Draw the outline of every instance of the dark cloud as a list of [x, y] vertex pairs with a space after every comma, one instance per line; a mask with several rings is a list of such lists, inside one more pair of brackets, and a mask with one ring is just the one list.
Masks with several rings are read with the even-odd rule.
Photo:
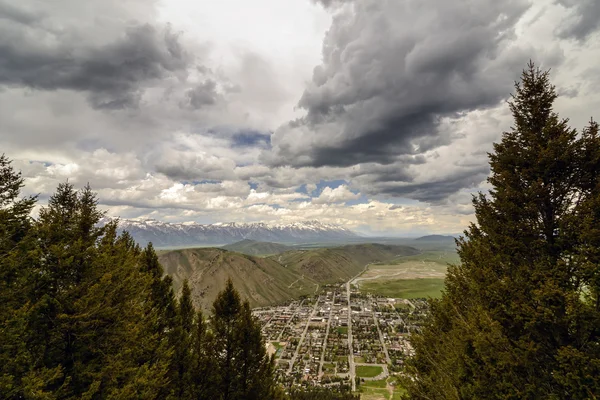
[[52, 20], [47, 17], [14, 7], [4, 3], [0, 3], [0, 79], [0, 85], [26, 87], [38, 90], [58, 90], [62, 89], [87, 92], [93, 108], [115, 109], [136, 106], [147, 82], [164, 78], [174, 73], [185, 70], [190, 60], [178, 40], [178, 35], [167, 28], [161, 28], [147, 24], [126, 25], [105, 43], [102, 38], [76, 37], [77, 30], [69, 31], [69, 25], [60, 30], [55, 28]]
[[208, 79], [202, 83], [191, 89], [187, 93], [187, 97], [189, 102], [189, 106], [195, 109], [198, 109], [215, 104], [219, 96], [217, 92], [217, 82], [211, 79]]
[[391, 162], [397, 154], [417, 154], [450, 142], [451, 138], [441, 136], [437, 128], [441, 118], [452, 118], [468, 111], [497, 105], [508, 93], [513, 81], [530, 55], [526, 55], [512, 44], [514, 26], [529, 5], [526, 1], [516, 0], [500, 3], [488, 0], [474, 8], [469, 0], [447, 3], [434, 0], [416, 3], [372, 0], [356, 0], [352, 8], [335, 16], [323, 46], [324, 63], [315, 68], [312, 82], [302, 96], [299, 106], [307, 110], [306, 117], [278, 130], [273, 141], [278, 156], [271, 162], [282, 164], [321, 166], [326, 165], [346, 166], [368, 161]]
[[373, 182], [368, 185], [361, 186], [365, 193], [374, 194], [385, 194], [397, 197], [405, 197], [433, 204], [443, 204], [446, 199], [450, 196], [465, 188], [473, 188], [477, 186], [488, 177], [489, 170], [489, 166], [478, 166], [480, 167], [466, 169], [452, 175], [429, 180], [425, 182], [407, 183], [396, 181], [387, 181], [383, 179], [377, 182]]
[[43, 13], [18, 8], [13, 5], [4, 2], [0, 2], [0, 20], [4, 19], [16, 23], [29, 25], [40, 20], [44, 17]]
[[600, 1], [596, 0], [558, 0], [558, 3], [570, 9], [571, 13], [564, 22], [562, 26], [558, 28], [558, 35], [562, 38], [573, 38], [581, 41], [586, 39], [600, 28]]

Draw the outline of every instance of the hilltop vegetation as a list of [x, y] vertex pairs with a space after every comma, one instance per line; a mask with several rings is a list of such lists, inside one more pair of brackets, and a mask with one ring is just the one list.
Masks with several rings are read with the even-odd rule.
[[249, 255], [263, 256], [279, 254], [293, 249], [292, 247], [277, 243], [267, 242], [261, 242], [248, 239], [243, 240], [238, 242], [223, 246], [223, 249]]

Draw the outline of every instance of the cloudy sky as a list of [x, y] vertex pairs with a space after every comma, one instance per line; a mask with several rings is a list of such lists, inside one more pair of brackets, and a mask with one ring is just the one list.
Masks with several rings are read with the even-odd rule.
[[0, 148], [26, 176], [26, 193], [39, 194], [42, 205], [60, 182], [68, 180], [79, 187], [89, 182], [110, 215], [126, 218], [152, 218], [172, 222], [287, 222], [315, 219], [369, 234], [458, 233], [473, 219], [470, 194], [487, 190], [487, 152], [511, 124], [506, 101], [516, 80], [529, 58], [551, 72], [560, 97], [556, 109], [578, 129], [593, 115], [600, 119], [600, 4], [597, 0], [171, 0], [0, 0]]

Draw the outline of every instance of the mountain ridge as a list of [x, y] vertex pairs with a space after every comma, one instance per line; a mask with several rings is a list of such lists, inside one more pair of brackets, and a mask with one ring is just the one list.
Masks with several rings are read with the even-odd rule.
[[[220, 245], [233, 243], [246, 239], [267, 242], [292, 243], [329, 240], [330, 241], [341, 240], [360, 237], [355, 233], [338, 225], [321, 223], [315, 220], [285, 224], [247, 223], [229, 223], [199, 224], [195, 222], [173, 223], [163, 222], [153, 219], [119, 219], [118, 230], [129, 232], [137, 243], [144, 245], [151, 242], [157, 247], [168, 247], [206, 245]], [[110, 219], [106, 218], [102, 223], [106, 223]]]
[[257, 257], [214, 247], [168, 250], [159, 252], [159, 260], [165, 272], [173, 278], [173, 285], [176, 292], [180, 290], [184, 280], [188, 280], [191, 288], [194, 304], [208, 312], [218, 292], [224, 288], [227, 280], [231, 278], [234, 285], [243, 297], [248, 299], [252, 307], [257, 307], [278, 304], [309, 294], [314, 294], [322, 284], [343, 283], [364, 269], [365, 265], [372, 262], [388, 261], [402, 256], [420, 254], [419, 250], [408, 246], [375, 244], [371, 243], [305, 250], [292, 250], [281, 254], [268, 257]]
[[243, 254], [259, 256], [262, 255], [268, 255], [279, 254], [288, 251], [293, 250], [293, 248], [279, 243], [254, 241], [250, 239], [246, 239], [222, 247], [220, 248], [230, 251], [238, 252]]
[[454, 242], [455, 238], [455, 236], [447, 235], [434, 234], [430, 235], [427, 235], [420, 237], [414, 239], [414, 241], [443, 241]]

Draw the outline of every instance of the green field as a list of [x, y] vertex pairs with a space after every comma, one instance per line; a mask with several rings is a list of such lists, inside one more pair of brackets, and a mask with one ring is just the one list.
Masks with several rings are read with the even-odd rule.
[[436, 298], [441, 296], [441, 292], [444, 287], [444, 279], [409, 279], [387, 280], [383, 279], [381, 280], [376, 280], [364, 281], [360, 286], [361, 291], [367, 292], [386, 297], [403, 298], [411, 299], [412, 298], [424, 298], [431, 297]]
[[371, 378], [377, 376], [383, 372], [383, 368], [379, 366], [371, 366], [359, 365], [361, 366], [356, 366], [356, 375], [359, 377], [367, 378]]
[[439, 263], [444, 265], [448, 264], [452, 264], [459, 263], [460, 259], [455, 249], [451, 249], [447, 250], [423, 250], [421, 254], [409, 256], [405, 256], [397, 258], [390, 262], [385, 262], [380, 264], [400, 264], [409, 261], [417, 261], [434, 262]]

